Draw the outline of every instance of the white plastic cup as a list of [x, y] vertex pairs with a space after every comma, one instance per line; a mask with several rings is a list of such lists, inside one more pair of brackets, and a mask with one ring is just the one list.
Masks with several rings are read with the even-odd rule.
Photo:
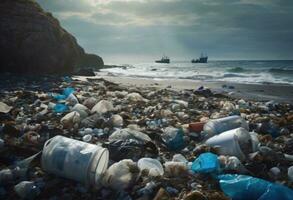
[[222, 133], [218, 135], [214, 136], [206, 141], [205, 143], [210, 146], [217, 147], [218, 147], [219, 152], [220, 154], [225, 155], [235, 156], [241, 160], [245, 160], [246, 156], [241, 148], [241, 143], [250, 140], [249, 152], [255, 152], [257, 146], [258, 140], [244, 128], [238, 128], [236, 129], [230, 130]]
[[227, 131], [241, 127], [247, 130], [249, 130], [249, 127], [246, 121], [241, 117], [237, 115], [233, 116], [231, 116], [222, 118], [209, 120], [204, 126], [203, 129], [204, 133], [205, 133], [210, 137], [221, 133]]
[[42, 156], [41, 160], [43, 169], [48, 172], [59, 176], [77, 181], [83, 183], [87, 186], [99, 186], [101, 176], [106, 170], [108, 166], [109, 157], [109, 153], [107, 149], [99, 146], [68, 138], [61, 136], [55, 136], [49, 140], [44, 144]]

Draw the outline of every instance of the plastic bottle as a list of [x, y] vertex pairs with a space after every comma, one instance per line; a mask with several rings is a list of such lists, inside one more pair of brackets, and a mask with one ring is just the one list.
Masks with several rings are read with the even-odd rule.
[[162, 133], [162, 138], [163, 140], [166, 144], [168, 148], [168, 149], [173, 150], [178, 150], [183, 149], [185, 144], [184, 143], [183, 135], [183, 131], [184, 130], [171, 127], [167, 127], [164, 131], [163, 135]]
[[247, 130], [249, 130], [249, 127], [247, 123], [242, 117], [235, 115], [236, 116], [231, 116], [223, 118], [216, 119], [210, 120], [205, 124], [203, 129], [205, 134], [207, 134], [208, 137], [219, 134], [226, 131], [241, 127]]

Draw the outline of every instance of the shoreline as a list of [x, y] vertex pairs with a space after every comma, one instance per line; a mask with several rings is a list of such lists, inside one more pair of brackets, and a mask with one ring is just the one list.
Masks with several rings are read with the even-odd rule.
[[92, 79], [98, 78], [102, 78], [108, 81], [116, 83], [128, 87], [151, 87], [160, 89], [165, 88], [178, 91], [179, 90], [191, 89], [195, 90], [202, 86], [206, 87], [210, 89], [215, 93], [219, 93], [234, 98], [242, 98], [246, 100], [259, 101], [270, 101], [272, 100], [281, 103], [293, 103], [293, 86], [285, 84], [256, 84], [227, 82], [225, 81], [221, 82], [219, 81], [211, 82], [186, 79], [153, 79], [149, 78], [129, 77], [121, 77], [109, 75], [101, 75], [97, 72], [95, 77], [88, 77], [76, 76], [74, 77], [83, 80], [87, 78]]

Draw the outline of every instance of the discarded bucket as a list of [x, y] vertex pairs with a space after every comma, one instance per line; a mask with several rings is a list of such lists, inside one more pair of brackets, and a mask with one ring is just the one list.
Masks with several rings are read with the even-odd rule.
[[247, 130], [249, 130], [249, 127], [247, 123], [242, 117], [235, 115], [236, 116], [231, 116], [223, 118], [215, 119], [209, 121], [204, 125], [203, 129], [205, 133], [209, 136], [213, 136], [229, 130], [235, 129], [241, 127]]
[[230, 130], [215, 136], [207, 140], [206, 143], [207, 145], [217, 147], [219, 148], [219, 153], [223, 155], [227, 155], [234, 156], [238, 157], [240, 160], [244, 160], [248, 154], [256, 151], [258, 140], [251, 134], [246, 130], [243, 128], [238, 128], [236, 129]]
[[68, 138], [61, 136], [55, 136], [44, 144], [41, 162], [44, 170], [53, 174], [66, 178], [81, 182], [89, 186], [98, 186], [101, 176], [106, 170], [108, 166], [109, 156], [108, 150], [99, 146]]

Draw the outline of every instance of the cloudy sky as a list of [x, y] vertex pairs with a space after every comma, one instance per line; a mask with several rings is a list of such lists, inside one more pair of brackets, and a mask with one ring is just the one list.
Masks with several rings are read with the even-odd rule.
[[293, 59], [293, 0], [37, 0], [45, 10], [50, 12], [59, 19], [63, 27], [74, 35], [87, 52], [95, 53], [103, 57], [106, 63], [146, 61], [158, 58], [163, 54], [169, 55], [174, 60], [189, 60], [203, 52], [207, 52], [211, 59]]

